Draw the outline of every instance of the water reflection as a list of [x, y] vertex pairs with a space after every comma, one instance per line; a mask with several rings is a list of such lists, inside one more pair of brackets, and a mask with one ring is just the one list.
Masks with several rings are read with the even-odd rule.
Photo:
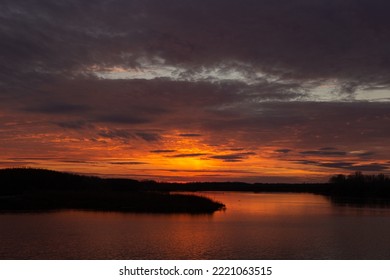
[[0, 259], [6, 259], [390, 259], [390, 246], [387, 240], [390, 230], [389, 209], [383, 209], [334, 206], [323, 196], [307, 194], [287, 194], [221, 193], [206, 192], [202, 194], [226, 204], [226, 211], [220, 211], [212, 215], [195, 215], [134, 214], [70, 211], [35, 214], [0, 214]]
[[[214, 192], [215, 193], [204, 192], [203, 194], [213, 199], [223, 201], [227, 208], [227, 212], [231, 215], [248, 216], [254, 215], [261, 216], [302, 216], [311, 215], [328, 214], [331, 208], [327, 199], [320, 195], [306, 194], [284, 194], [254, 193], [226, 192], [221, 194]], [[221, 214], [217, 212], [216, 215]]]

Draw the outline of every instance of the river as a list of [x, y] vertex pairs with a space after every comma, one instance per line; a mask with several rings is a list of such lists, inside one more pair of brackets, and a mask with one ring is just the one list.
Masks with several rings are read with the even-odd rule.
[[38, 213], [0, 214], [0, 259], [187, 259], [369, 259], [390, 259], [390, 209], [382, 208], [366, 208], [334, 205], [323, 196], [308, 194], [263, 194], [244, 192], [205, 192], [200, 194], [222, 202], [227, 206], [226, 210], [209, 215], [159, 214], [128, 214], [111, 212], [65, 211], [46, 213]]

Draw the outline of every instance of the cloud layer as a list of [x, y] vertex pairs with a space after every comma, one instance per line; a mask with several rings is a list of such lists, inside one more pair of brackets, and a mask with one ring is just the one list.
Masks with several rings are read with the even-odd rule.
[[168, 171], [178, 168], [184, 172], [173, 176], [200, 179], [211, 179], [209, 170], [233, 170], [241, 170], [243, 174], [231, 173], [236, 179], [251, 180], [245, 170], [253, 172], [253, 178], [272, 177], [286, 177], [324, 178], [333, 172], [354, 171], [372, 171], [389, 172], [390, 107], [390, 22], [388, 1], [322, 0], [271, 1], [259, 0], [238, 1], [232, 0], [211, 0], [204, 3], [193, 0], [172, 0], [167, 4], [157, 0], [38, 1], [5, 0], [0, 3], [0, 143], [3, 150], [0, 166], [29, 165], [70, 169], [75, 171], [150, 176], [166, 179], [173, 175]]

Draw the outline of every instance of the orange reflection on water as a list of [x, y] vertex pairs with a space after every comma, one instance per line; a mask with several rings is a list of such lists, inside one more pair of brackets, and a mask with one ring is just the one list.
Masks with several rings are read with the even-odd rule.
[[384, 214], [360, 209], [349, 208], [348, 212], [339, 212], [340, 207], [332, 204], [323, 197], [310, 194], [292, 194], [236, 192], [199, 192], [195, 194], [207, 196], [226, 204], [228, 210], [216, 212], [212, 215], [152, 214], [145, 214], [69, 211], [33, 214], [3, 214], [0, 218], [0, 235], [3, 241], [0, 251], [6, 252], [5, 256], [11, 256], [16, 259], [149, 259], [322, 259], [381, 258], [388, 259], [389, 252], [387, 237], [390, 233], [389, 219]]
[[[324, 214], [329, 214], [332, 209], [331, 208], [328, 200], [323, 196], [311, 194], [274, 193], [263, 193], [241, 192], [202, 192], [202, 194], [214, 200], [220, 201], [226, 205], [226, 212], [229, 212], [229, 215], [233, 215], [242, 216], [243, 220], [247, 215], [273, 216], [300, 216]], [[216, 216], [224, 214], [222, 213], [216, 213]]]

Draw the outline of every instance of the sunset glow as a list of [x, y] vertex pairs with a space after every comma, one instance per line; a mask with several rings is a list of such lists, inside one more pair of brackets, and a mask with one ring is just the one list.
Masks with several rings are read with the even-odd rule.
[[213, 1], [201, 6], [195, 1], [173, 1], [169, 6], [156, 1], [113, 1], [108, 4], [104, 1], [68, 1], [28, 4], [17, 1], [0, 4], [1, 36], [0, 53], [0, 167], [34, 167], [111, 177], [177, 182], [200, 181], [289, 182], [325, 182], [332, 174], [358, 172], [390, 174], [390, 71], [387, 33], [390, 22], [387, 15], [382, 16], [380, 5], [347, 4], [331, 1], [334, 5], [301, 0], [292, 5], [250, 0], [246, 5], [235, 1]]

